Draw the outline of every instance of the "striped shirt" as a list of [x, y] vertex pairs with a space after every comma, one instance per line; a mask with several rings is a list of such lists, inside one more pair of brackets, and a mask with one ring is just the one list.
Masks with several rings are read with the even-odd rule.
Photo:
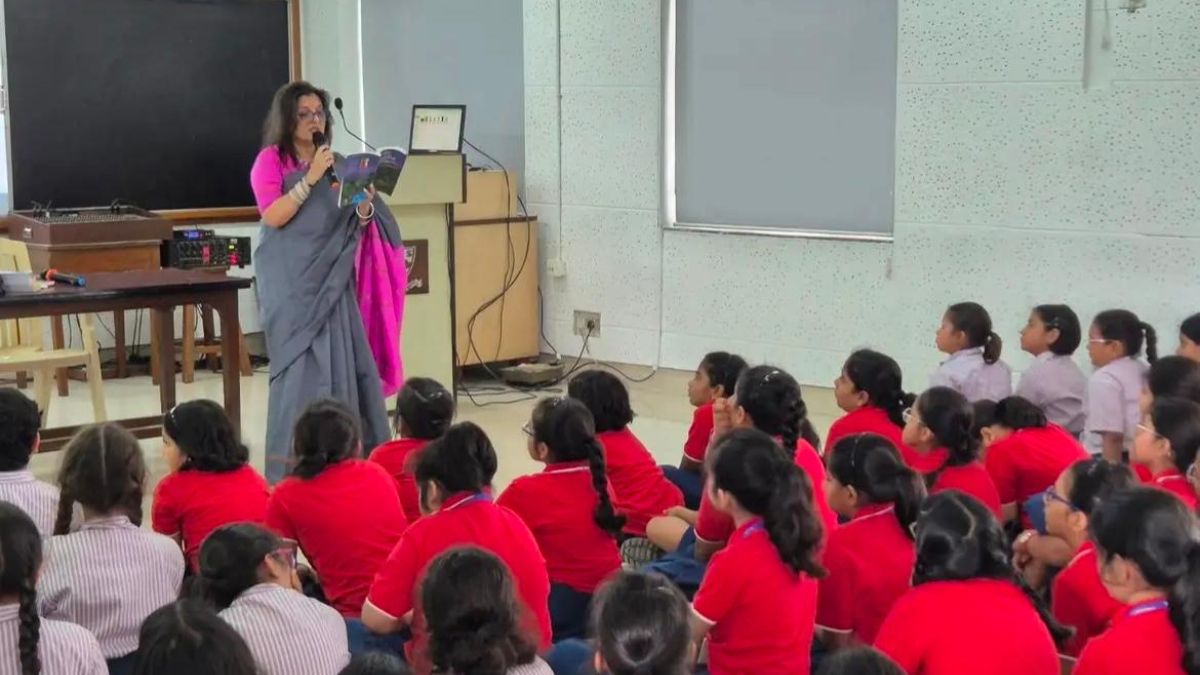
[[36, 479], [30, 470], [25, 469], [11, 472], [0, 472], [0, 500], [13, 504], [30, 516], [43, 538], [49, 538], [53, 533], [53, 528], [57, 513], [59, 498], [58, 488]]
[[[85, 629], [72, 624], [43, 618], [40, 623], [40, 635], [38, 645], [42, 675], [107, 675], [108, 669], [95, 637]], [[0, 605], [0, 675], [21, 675], [19, 652], [19, 604]]]
[[553, 675], [554, 672], [548, 664], [540, 658], [535, 658], [533, 662], [511, 668], [506, 672], [506, 675]]
[[333, 675], [347, 665], [350, 659], [345, 621], [335, 609], [292, 590], [272, 583], [263, 583], [247, 589], [226, 609], [218, 613], [246, 642], [255, 660], [259, 675]]
[[166, 537], [137, 527], [125, 516], [86, 520], [75, 533], [51, 537], [45, 544], [45, 563], [38, 584], [39, 607], [43, 616], [76, 623], [91, 631], [99, 641], [102, 652], [107, 659], [125, 656], [137, 649], [141, 624], [152, 612], [177, 599], [184, 572], [184, 559], [178, 544]]

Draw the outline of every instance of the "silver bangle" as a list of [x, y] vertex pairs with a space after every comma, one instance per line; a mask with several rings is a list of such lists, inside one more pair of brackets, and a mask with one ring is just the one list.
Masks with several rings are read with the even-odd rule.
[[311, 189], [302, 179], [301, 181], [297, 182], [289, 192], [289, 196], [299, 205], [302, 205], [310, 195]]
[[366, 216], [359, 214], [356, 206], [356, 213], [360, 220], [367, 221], [371, 220], [375, 214], [375, 208], [372, 202], [368, 204], [370, 210]]

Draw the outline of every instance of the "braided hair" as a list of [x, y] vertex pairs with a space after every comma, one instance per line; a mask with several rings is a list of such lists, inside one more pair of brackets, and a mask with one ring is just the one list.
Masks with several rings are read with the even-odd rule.
[[18, 654], [21, 675], [35, 675], [42, 672], [38, 648], [40, 636], [40, 620], [37, 609], [35, 580], [42, 561], [42, 539], [35, 525], [26, 513], [14, 505], [0, 501], [0, 595], [17, 595], [19, 607]]
[[1061, 644], [1073, 634], [1071, 629], [1060, 624], [1051, 614], [1044, 601], [1012, 566], [1005, 532], [991, 511], [974, 497], [955, 491], [947, 491], [930, 496], [924, 503], [915, 527], [916, 559], [912, 582], [913, 586], [940, 581], [962, 581], [983, 578], [1010, 582], [1021, 589], [1036, 610], [1057, 644]]
[[295, 424], [293, 431], [293, 445], [296, 461], [292, 474], [302, 479], [313, 479], [330, 466], [354, 457], [359, 453], [361, 445], [361, 432], [358, 420], [343, 403], [330, 399], [315, 401], [305, 410]]
[[615, 511], [609, 492], [603, 448], [596, 438], [591, 414], [583, 404], [572, 399], [560, 398], [550, 398], [539, 401], [531, 417], [534, 443], [544, 443], [550, 451], [550, 463], [570, 462], [587, 460], [598, 502], [594, 517], [595, 521], [600, 528], [615, 535], [621, 531], [626, 519]]
[[69, 532], [74, 510], [74, 503], [79, 503], [96, 515], [125, 515], [135, 525], [141, 525], [143, 498], [147, 474], [145, 462], [138, 440], [127, 429], [114, 423], [103, 423], [85, 427], [75, 435], [66, 447], [58, 476], [60, 496], [54, 534], [63, 535]]
[[820, 439], [807, 416], [807, 408], [802, 396], [800, 386], [792, 376], [783, 370], [770, 366], [763, 365], [744, 370], [738, 380], [735, 389], [736, 402], [750, 417], [755, 428], [768, 434], [782, 439], [783, 447], [790, 452], [794, 451], [801, 437], [815, 449], [819, 447]]
[[931, 431], [940, 446], [947, 449], [948, 454], [944, 464], [926, 476], [926, 485], [931, 486], [935, 485], [942, 472], [948, 468], [971, 464], [979, 459], [979, 444], [973, 432], [974, 420], [974, 407], [962, 394], [948, 387], [934, 387], [921, 394], [915, 405], [923, 425]]

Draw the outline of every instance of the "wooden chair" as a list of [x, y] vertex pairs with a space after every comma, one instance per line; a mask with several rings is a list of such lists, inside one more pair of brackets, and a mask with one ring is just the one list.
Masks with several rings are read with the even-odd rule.
[[[45, 420], [51, 400], [56, 369], [77, 366], [86, 367], [95, 421], [99, 422], [107, 420], [106, 404], [97, 344], [95, 339], [92, 315], [80, 315], [82, 346], [77, 349], [45, 349], [50, 319], [47, 317], [0, 321], [0, 372], [14, 373], [33, 372], [35, 400]], [[32, 272], [32, 267], [26, 246], [20, 242], [0, 237], [0, 271]]]
[[[203, 331], [202, 339], [198, 344], [195, 335], [197, 324], [197, 306], [185, 304], [182, 308], [182, 333], [180, 341], [180, 370], [182, 383], [194, 383], [195, 364], [198, 357], [203, 355], [210, 371], [217, 372], [222, 349], [220, 340], [215, 339], [215, 321], [212, 308], [206, 305], [199, 306]], [[253, 375], [249, 352], [245, 343], [244, 335], [240, 331], [236, 337], [240, 342], [240, 357], [238, 367], [243, 377], [249, 377]], [[157, 385], [161, 374], [157, 347], [151, 347], [151, 373], [153, 381]], [[156, 345], [158, 340], [157, 331], [153, 322], [151, 328], [151, 345]]]

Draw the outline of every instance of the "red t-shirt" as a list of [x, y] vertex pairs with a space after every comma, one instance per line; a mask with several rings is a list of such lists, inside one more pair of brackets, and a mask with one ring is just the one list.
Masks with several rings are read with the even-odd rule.
[[429, 564], [441, 553], [455, 546], [473, 545], [493, 553], [505, 563], [512, 574], [518, 596], [523, 606], [524, 623], [531, 636], [537, 637], [543, 650], [551, 645], [551, 624], [548, 607], [549, 585], [546, 563], [530, 530], [514, 512], [493, 503], [483, 494], [458, 493], [446, 500], [437, 512], [414, 523], [404, 534], [379, 570], [371, 587], [367, 600], [378, 611], [396, 620], [413, 611], [412, 630], [413, 638], [405, 647], [409, 662], [417, 673], [424, 675], [431, 672], [432, 666], [427, 653], [428, 639], [424, 615], [420, 607], [419, 584]]
[[1054, 579], [1051, 591], [1051, 612], [1059, 622], [1075, 628], [1075, 633], [1064, 646], [1063, 653], [1076, 658], [1089, 641], [1106, 630], [1112, 617], [1122, 610], [1123, 606], [1109, 594], [1100, 579], [1096, 552], [1093, 543], [1089, 541], [1083, 544], [1073, 558]]
[[430, 441], [423, 439], [414, 439], [400, 438], [380, 445], [371, 452], [369, 460], [382, 466], [396, 481], [401, 502], [407, 521], [410, 524], [421, 517], [419, 493], [415, 478], [415, 466], [420, 457], [420, 452]]
[[830, 535], [823, 559], [828, 575], [821, 579], [817, 617], [817, 624], [824, 629], [840, 633], [853, 633], [859, 642], [869, 645], [873, 642], [881, 624], [895, 602], [910, 589], [915, 557], [915, 542], [902, 528], [896, 518], [893, 504], [870, 505], [859, 511], [851, 521], [842, 525]]
[[[814, 502], [825, 529], [826, 537], [838, 527], [837, 514], [829, 507], [824, 490], [825, 467], [815, 449], [805, 439], [798, 439], [793, 461], [807, 474], [812, 485]], [[697, 539], [710, 543], [725, 543], [734, 529], [734, 523], [731, 517], [717, 510], [710, 502], [706, 489], [702, 494], [697, 521], [694, 529]]]
[[1084, 649], [1074, 671], [1074, 675], [1186, 675], [1182, 665], [1184, 650], [1178, 633], [1171, 622], [1166, 601], [1157, 600], [1126, 607], [1115, 615], [1108, 630], [1091, 640]]
[[934, 494], [948, 490], [957, 490], [973, 497], [980, 501], [996, 515], [997, 519], [1002, 520], [1001, 501], [995, 485], [991, 477], [981, 462], [974, 462], [967, 465], [948, 467], [941, 472], [929, 493]]
[[1188, 478], [1174, 466], [1154, 476], [1146, 483], [1175, 495], [1194, 513], [1197, 509], [1198, 501], [1196, 492]]
[[814, 629], [818, 589], [816, 581], [805, 574], [795, 574], [781, 559], [760, 520], [755, 519], [735, 530], [726, 548], [714, 555], [694, 600], [693, 610], [699, 619], [712, 626], [708, 634], [709, 670], [713, 675], [722, 675], [727, 673], [786, 674], [808, 673], [810, 669], [810, 652]]
[[683, 505], [683, 497], [679, 488], [667, 480], [661, 468], [644, 446], [630, 430], [626, 429], [601, 433], [597, 437], [604, 447], [607, 474], [616, 500], [615, 507], [628, 519], [624, 531], [635, 536], [645, 536], [646, 525], [651, 518], [662, 515], [669, 508]]
[[169, 536], [181, 536], [186, 557], [190, 568], [197, 572], [200, 546], [212, 531], [230, 523], [245, 522], [264, 524], [270, 490], [265, 480], [255, 469], [247, 465], [227, 472], [213, 472], [188, 469], [172, 473], [162, 479], [155, 491], [152, 509], [152, 526], [155, 532]]
[[283, 537], [297, 541], [319, 577], [325, 594], [331, 605], [346, 617], [358, 617], [374, 576], [404, 531], [407, 525], [393, 479], [379, 465], [362, 460], [352, 459], [337, 463], [310, 480], [290, 476], [276, 486], [267, 508], [266, 525]]
[[840, 440], [848, 436], [866, 433], [876, 434], [889, 440], [896, 447], [904, 461], [911, 466], [914, 461], [921, 461], [918, 454], [902, 442], [903, 427], [893, 423], [884, 409], [873, 406], [864, 406], [846, 414], [833, 423], [825, 441], [826, 455], [830, 452]]
[[530, 529], [545, 559], [550, 581], [564, 584], [582, 593], [593, 593], [598, 585], [621, 566], [620, 554], [614, 536], [601, 529], [594, 518], [599, 499], [593, 485], [587, 460], [548, 465], [543, 472], [515, 479], [497, 500], [498, 504], [516, 513]]
[[1059, 659], [1053, 639], [1032, 602], [1019, 588], [1010, 582], [990, 579], [974, 579], [966, 581], [928, 582], [915, 587], [898, 600], [880, 628], [874, 646], [894, 660], [908, 675], [1059, 675]]
[[949, 455], [949, 451], [944, 448], [938, 448], [925, 453], [914, 450], [901, 445], [901, 455], [905, 462], [916, 471], [922, 474], [932, 473], [944, 465]]
[[1087, 452], [1074, 437], [1055, 425], [1050, 425], [1044, 428], [1030, 428], [1017, 430], [1008, 437], [993, 444], [986, 452], [985, 467], [992, 478], [1002, 504], [1016, 503], [1019, 507], [1029, 498], [1045, 490], [1054, 483], [1064, 470], [1076, 462], [1088, 458]]
[[714, 427], [713, 403], [707, 403], [696, 408], [683, 450], [683, 456], [699, 464], [704, 463], [708, 447]]

